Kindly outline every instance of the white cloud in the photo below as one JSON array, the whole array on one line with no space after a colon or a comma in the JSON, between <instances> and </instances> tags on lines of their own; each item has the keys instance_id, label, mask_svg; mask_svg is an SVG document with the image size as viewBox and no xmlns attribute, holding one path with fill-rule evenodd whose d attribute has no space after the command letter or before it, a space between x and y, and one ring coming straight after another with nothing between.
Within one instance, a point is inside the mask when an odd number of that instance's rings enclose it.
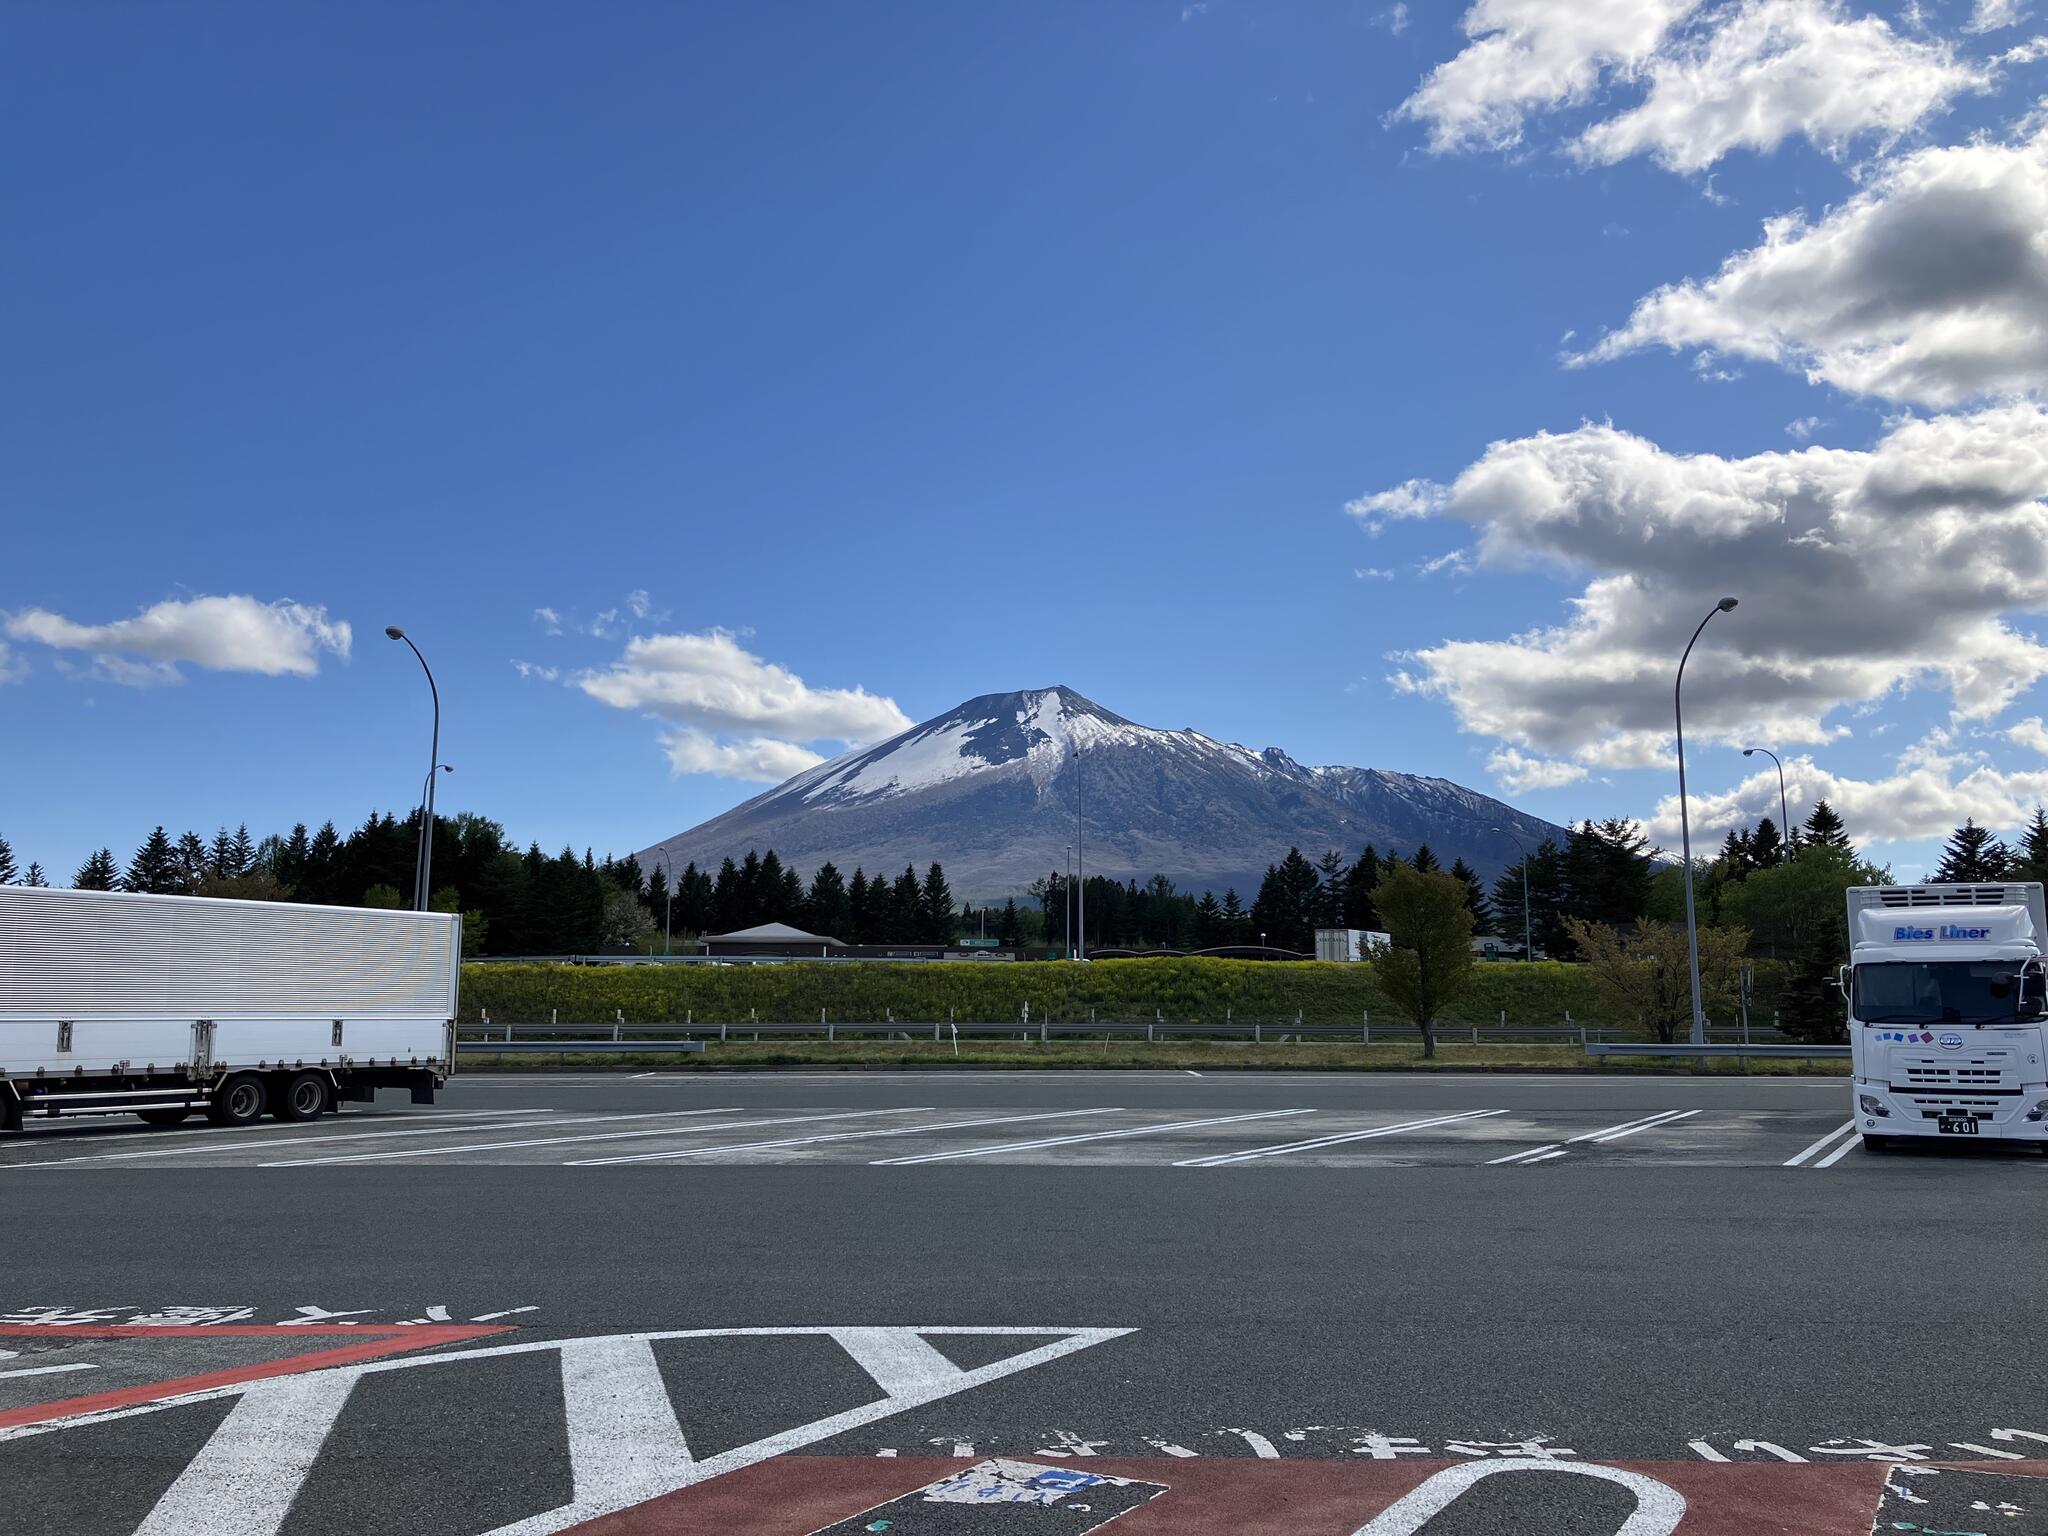
<instances>
[{"instance_id":1,"label":"white cloud","mask_svg":"<svg viewBox=\"0 0 2048 1536\"><path fill-rule=\"evenodd\" d=\"M1370 579L1389 580L1393 579L1396 573L1391 568L1367 567L1354 568L1354 577L1358 579Z\"/></svg>"},{"instance_id":2,"label":"white cloud","mask_svg":"<svg viewBox=\"0 0 2048 1536\"><path fill-rule=\"evenodd\" d=\"M545 634L555 636L562 634L562 621L559 612L551 607L542 606L533 610L533 620L541 625Z\"/></svg>"},{"instance_id":3,"label":"white cloud","mask_svg":"<svg viewBox=\"0 0 2048 1536\"><path fill-rule=\"evenodd\" d=\"M1814 224L1796 214L1767 222L1762 244L1731 257L1714 278L1662 287L1639 302L1626 325L1572 362L1600 361L1653 345L1751 357L1801 369L1809 379L1860 394L1940 406L2041 388L2048 379L2048 129L2018 143L1983 142L1917 151L1892 163L1866 188Z\"/></svg>"},{"instance_id":4,"label":"white cloud","mask_svg":"<svg viewBox=\"0 0 2048 1536\"><path fill-rule=\"evenodd\" d=\"M1959 718L1989 719L2048 671L2048 648L2007 623L2007 614L2048 609L2048 411L2016 404L1971 415L1900 422L1869 452L1807 448L1740 458L1676 455L1608 425L1497 443L1446 487L1404 492L1479 530L1478 559L1485 566L1546 565L1590 578L1564 622L1509 638L1452 640L1418 651L1392 680L1397 689L1446 699L1464 730L1601 769L1654 764L1669 750L1673 667L1695 626L1724 593L1740 597L1741 609L1718 619L1688 663L1685 692L1689 740L1819 742L1841 734L1826 718L1835 709L1915 686L1945 687Z\"/></svg>"},{"instance_id":5,"label":"white cloud","mask_svg":"<svg viewBox=\"0 0 2048 1536\"><path fill-rule=\"evenodd\" d=\"M560 676L560 668L541 665L518 659L512 659L511 664L522 679L535 678L550 682L557 681Z\"/></svg>"},{"instance_id":6,"label":"white cloud","mask_svg":"<svg viewBox=\"0 0 2048 1536\"><path fill-rule=\"evenodd\" d=\"M2002 733L2014 743L2048 756L2048 727L2040 716L2032 716L2017 722Z\"/></svg>"},{"instance_id":7,"label":"white cloud","mask_svg":"<svg viewBox=\"0 0 2048 1536\"><path fill-rule=\"evenodd\" d=\"M1426 125L1430 149L1439 153L1478 148L1502 149L1519 143L1529 114L1588 102L1609 69L1632 69L1649 59L1675 23L1697 8L1696 0L1478 0L1463 17L1462 28L1470 41L1459 54L1434 69L1395 114Z\"/></svg>"},{"instance_id":8,"label":"white cloud","mask_svg":"<svg viewBox=\"0 0 2048 1536\"><path fill-rule=\"evenodd\" d=\"M1964 27L1967 32L1979 34L2014 26L2024 19L2025 13L2018 0L1976 0L1972 15Z\"/></svg>"},{"instance_id":9,"label":"white cloud","mask_svg":"<svg viewBox=\"0 0 2048 1536\"><path fill-rule=\"evenodd\" d=\"M19 658L5 642L0 642L0 685L22 682L27 674L27 664Z\"/></svg>"},{"instance_id":10,"label":"white cloud","mask_svg":"<svg viewBox=\"0 0 2048 1536\"><path fill-rule=\"evenodd\" d=\"M1824 419L1817 416L1805 416L1788 423L1784 429L1787 435L1802 443L1809 440L1817 430L1828 424Z\"/></svg>"},{"instance_id":11,"label":"white cloud","mask_svg":"<svg viewBox=\"0 0 2048 1536\"><path fill-rule=\"evenodd\" d=\"M1420 574L1428 576L1448 571L1454 574L1462 574L1470 570L1473 562L1469 551L1461 548L1421 561L1417 568Z\"/></svg>"},{"instance_id":12,"label":"white cloud","mask_svg":"<svg viewBox=\"0 0 2048 1536\"><path fill-rule=\"evenodd\" d=\"M1945 42L1901 37L1879 16L1849 17L1837 0L1750 0L1713 15L1709 25L1674 41L1646 66L1647 91L1638 105L1589 128L1570 146L1575 158L1606 165L1643 153L1676 172L1703 172L1736 148L1768 152L1795 135L1836 156L1867 133L1894 140L1945 107L1957 95L1989 84L1983 69L1961 60Z\"/></svg>"},{"instance_id":13,"label":"white cloud","mask_svg":"<svg viewBox=\"0 0 2048 1536\"><path fill-rule=\"evenodd\" d=\"M1371 19L1370 25L1384 27L1391 35L1398 36L1406 32L1410 23L1409 6L1400 0L1388 9L1378 13Z\"/></svg>"},{"instance_id":14,"label":"white cloud","mask_svg":"<svg viewBox=\"0 0 2048 1536\"><path fill-rule=\"evenodd\" d=\"M686 729L664 734L660 739L674 774L706 774L745 781L779 783L826 760L822 756L792 742L760 737L734 742L720 742L700 732Z\"/></svg>"},{"instance_id":15,"label":"white cloud","mask_svg":"<svg viewBox=\"0 0 2048 1536\"><path fill-rule=\"evenodd\" d=\"M664 634L634 637L610 669L576 674L573 684L609 706L646 712L682 728L661 738L677 771L723 773L732 777L759 778L778 765L801 762L778 778L823 760L800 743L862 743L897 734L913 724L891 699L859 689L815 689L793 673L745 650L731 631L715 629L699 634Z\"/></svg>"},{"instance_id":16,"label":"white cloud","mask_svg":"<svg viewBox=\"0 0 2048 1536\"><path fill-rule=\"evenodd\" d=\"M2048 800L2048 770L2003 771L1982 762L1952 756L1923 747L1902 753L1892 774L1878 779L1857 779L1830 772L1803 756L1785 760L1786 789L1794 822L1803 821L1816 799L1828 799L1855 840L1883 842L1944 838L1967 818L2007 834L2028 821L2036 805ZM1764 815L1779 819L1779 786L1776 772L1768 767L1724 793L1688 793L1695 856L1734 828L1751 824ZM1652 839L1675 848L1680 834L1676 794L1662 798L1645 824Z\"/></svg>"},{"instance_id":17,"label":"white cloud","mask_svg":"<svg viewBox=\"0 0 2048 1536\"><path fill-rule=\"evenodd\" d=\"M625 603L628 610L634 618L643 620L649 617L651 610L651 601L648 592L643 589L636 589L626 595Z\"/></svg>"},{"instance_id":18,"label":"white cloud","mask_svg":"<svg viewBox=\"0 0 2048 1536\"><path fill-rule=\"evenodd\" d=\"M1705 9L1691 0L1475 0L1461 23L1470 42L1454 57L1434 69L1394 115L1424 124L1434 152L1513 147L1534 115L1593 104L1606 89L1643 87L1639 99L1587 126L1568 146L1582 162L1609 164L1641 153L1676 171L1703 172L1736 148L1768 151L1796 135L1835 155L1866 134L1894 140L1945 107L1956 95L1988 84L1986 69L1964 61L1942 40L1902 37L1877 15L1851 16L1838 0L1746 0Z\"/></svg>"},{"instance_id":19,"label":"white cloud","mask_svg":"<svg viewBox=\"0 0 2048 1536\"><path fill-rule=\"evenodd\" d=\"M4 628L12 638L93 654L99 673L113 681L139 686L180 681L177 664L186 663L212 670L303 676L317 675L321 651L347 658L353 634L347 621L329 619L325 608L286 601L264 603L250 596L228 595L163 601L130 618L99 625L84 624L44 609L28 609L9 615Z\"/></svg>"},{"instance_id":20,"label":"white cloud","mask_svg":"<svg viewBox=\"0 0 2048 1536\"><path fill-rule=\"evenodd\" d=\"M1576 763L1528 756L1511 747L1501 747L1488 757L1486 766L1498 784L1508 792L1516 793L1562 787L1588 777L1588 769Z\"/></svg>"}]
</instances>

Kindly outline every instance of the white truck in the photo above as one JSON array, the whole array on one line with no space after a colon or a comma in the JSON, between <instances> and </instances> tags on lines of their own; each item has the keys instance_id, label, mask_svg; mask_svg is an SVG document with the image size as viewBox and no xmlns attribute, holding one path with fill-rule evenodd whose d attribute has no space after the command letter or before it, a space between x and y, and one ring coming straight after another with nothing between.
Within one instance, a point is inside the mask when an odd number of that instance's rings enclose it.
<instances>
[{"instance_id":1,"label":"white truck","mask_svg":"<svg viewBox=\"0 0 2048 1536\"><path fill-rule=\"evenodd\" d=\"M2048 917L2038 882L1852 887L1847 893L1852 958L1839 980L1848 1001L1857 1123L1866 1147L1878 1151L1907 1136L1997 1138L2048 1146L2048 967L2043 967Z\"/></svg>"},{"instance_id":2,"label":"white truck","mask_svg":"<svg viewBox=\"0 0 2048 1536\"><path fill-rule=\"evenodd\" d=\"M453 1069L460 945L459 915L8 886L0 886L0 1132L19 1130L25 1118L134 1112L153 1124L174 1124L201 1109L218 1125L245 1125L268 1113L284 1121L312 1120L346 1102L372 1102L378 1088L407 1088L414 1103L428 1103Z\"/></svg>"}]
</instances>

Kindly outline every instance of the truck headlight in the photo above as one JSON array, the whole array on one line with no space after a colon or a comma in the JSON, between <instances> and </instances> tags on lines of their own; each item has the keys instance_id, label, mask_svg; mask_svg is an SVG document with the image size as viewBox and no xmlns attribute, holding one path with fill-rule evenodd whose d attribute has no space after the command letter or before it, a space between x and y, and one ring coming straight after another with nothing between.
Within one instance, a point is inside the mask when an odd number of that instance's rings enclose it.
<instances>
[{"instance_id":1,"label":"truck headlight","mask_svg":"<svg viewBox=\"0 0 2048 1536\"><path fill-rule=\"evenodd\" d=\"M1859 1096L1859 1107L1866 1114L1887 1118L1891 1115L1889 1109L1875 1096L1865 1094Z\"/></svg>"},{"instance_id":2,"label":"truck headlight","mask_svg":"<svg viewBox=\"0 0 2048 1536\"><path fill-rule=\"evenodd\" d=\"M2026 1120L2038 1122L2048 1118L2048 1099L2043 1099L2034 1106L2026 1115Z\"/></svg>"}]
</instances>

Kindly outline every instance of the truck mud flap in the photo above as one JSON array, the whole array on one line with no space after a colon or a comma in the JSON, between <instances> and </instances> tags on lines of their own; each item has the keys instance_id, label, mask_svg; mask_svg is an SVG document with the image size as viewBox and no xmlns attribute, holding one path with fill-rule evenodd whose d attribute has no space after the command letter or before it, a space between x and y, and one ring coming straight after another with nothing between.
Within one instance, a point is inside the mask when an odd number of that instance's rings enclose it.
<instances>
[{"instance_id":1,"label":"truck mud flap","mask_svg":"<svg viewBox=\"0 0 2048 1536\"><path fill-rule=\"evenodd\" d=\"M0 1083L0 1133L21 1131L23 1122L23 1107L17 1091L10 1085Z\"/></svg>"},{"instance_id":2,"label":"truck mud flap","mask_svg":"<svg viewBox=\"0 0 2048 1536\"><path fill-rule=\"evenodd\" d=\"M415 1105L431 1105L435 1103L436 1085L429 1080L424 1082L415 1082L411 1088L411 1102Z\"/></svg>"}]
</instances>

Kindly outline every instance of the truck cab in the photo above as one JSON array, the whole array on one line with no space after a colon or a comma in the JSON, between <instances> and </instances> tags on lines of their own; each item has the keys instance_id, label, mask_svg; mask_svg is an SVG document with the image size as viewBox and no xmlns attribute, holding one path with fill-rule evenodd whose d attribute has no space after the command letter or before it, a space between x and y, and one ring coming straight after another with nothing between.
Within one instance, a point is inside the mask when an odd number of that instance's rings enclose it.
<instances>
[{"instance_id":1,"label":"truck cab","mask_svg":"<svg viewBox=\"0 0 2048 1536\"><path fill-rule=\"evenodd\" d=\"M1853 887L1847 893L1852 958L1839 980L1848 1001L1857 1125L1866 1147L1878 1151L1907 1136L2014 1140L2048 1146L2048 966L2043 966L2048 922L2040 883L2002 884Z\"/></svg>"}]
</instances>

